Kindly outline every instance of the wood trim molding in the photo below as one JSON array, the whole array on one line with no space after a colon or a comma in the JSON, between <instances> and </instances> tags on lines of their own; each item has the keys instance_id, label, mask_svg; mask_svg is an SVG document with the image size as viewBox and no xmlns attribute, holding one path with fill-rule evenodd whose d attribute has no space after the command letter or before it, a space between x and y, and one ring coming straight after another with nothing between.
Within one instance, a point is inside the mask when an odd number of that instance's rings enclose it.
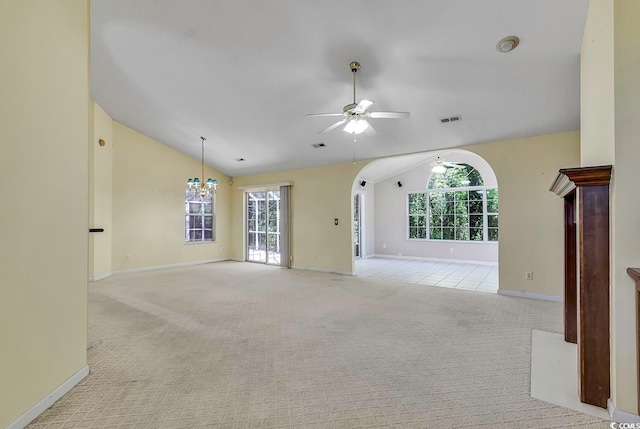
<instances>
[{"instance_id":1,"label":"wood trim molding","mask_svg":"<svg viewBox=\"0 0 640 429\"><path fill-rule=\"evenodd\" d=\"M640 268L627 268L626 272L636 283L636 289L640 291Z\"/></svg>"},{"instance_id":2,"label":"wood trim molding","mask_svg":"<svg viewBox=\"0 0 640 429\"><path fill-rule=\"evenodd\" d=\"M569 177L562 173L562 170L560 170L551 186L549 190L562 198L563 198L574 190L576 187L575 183L570 180Z\"/></svg>"},{"instance_id":3,"label":"wood trim molding","mask_svg":"<svg viewBox=\"0 0 640 429\"><path fill-rule=\"evenodd\" d=\"M612 165L607 165L603 166L581 167L560 169L549 190L554 193L563 198L577 187L594 186L606 186L610 184Z\"/></svg>"}]
</instances>

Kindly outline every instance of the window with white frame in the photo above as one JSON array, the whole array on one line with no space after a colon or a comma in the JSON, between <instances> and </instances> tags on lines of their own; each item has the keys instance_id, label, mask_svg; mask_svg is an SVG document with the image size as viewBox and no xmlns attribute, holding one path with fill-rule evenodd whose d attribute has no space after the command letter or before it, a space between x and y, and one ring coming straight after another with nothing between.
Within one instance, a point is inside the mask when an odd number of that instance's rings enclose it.
<instances>
[{"instance_id":1,"label":"window with white frame","mask_svg":"<svg viewBox=\"0 0 640 429\"><path fill-rule=\"evenodd\" d=\"M423 192L410 192L407 197L408 217L407 238L411 240L446 240L469 241L498 241L498 189L493 187L486 187L480 174L475 168L467 164L457 164L457 167L448 167L444 173L433 173L429 181L427 190Z\"/></svg>"},{"instance_id":2,"label":"window with white frame","mask_svg":"<svg viewBox=\"0 0 640 429\"><path fill-rule=\"evenodd\" d=\"M214 210L215 196L215 192L201 197L198 191L187 188L185 195L185 242L203 242L215 240L215 214Z\"/></svg>"}]
</instances>

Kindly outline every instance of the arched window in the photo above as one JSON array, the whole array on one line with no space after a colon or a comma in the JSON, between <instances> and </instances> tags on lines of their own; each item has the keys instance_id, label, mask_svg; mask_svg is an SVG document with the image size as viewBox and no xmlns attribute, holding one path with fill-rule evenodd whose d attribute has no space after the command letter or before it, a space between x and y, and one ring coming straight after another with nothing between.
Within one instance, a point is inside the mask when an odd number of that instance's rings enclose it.
<instances>
[{"instance_id":1,"label":"arched window","mask_svg":"<svg viewBox=\"0 0 640 429\"><path fill-rule=\"evenodd\" d=\"M432 173L428 183L427 190L423 192L412 192L408 194L408 239L415 240L498 241L498 189L493 187L485 187L482 177L475 168L467 164L458 164L454 167L449 165L443 173Z\"/></svg>"}]
</instances>

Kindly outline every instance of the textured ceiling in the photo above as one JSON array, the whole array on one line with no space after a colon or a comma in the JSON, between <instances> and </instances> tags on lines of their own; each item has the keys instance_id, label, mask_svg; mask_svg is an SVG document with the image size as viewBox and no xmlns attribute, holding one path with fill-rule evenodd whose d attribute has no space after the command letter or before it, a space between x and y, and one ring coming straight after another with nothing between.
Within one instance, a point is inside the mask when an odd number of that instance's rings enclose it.
<instances>
[{"instance_id":1,"label":"textured ceiling","mask_svg":"<svg viewBox=\"0 0 640 429\"><path fill-rule=\"evenodd\" d=\"M579 129L579 53L588 0L400 0L396 1L376 0L269 0L224 1L218 0L92 0L91 5L91 91L93 99L116 120L159 141L199 159L201 134L208 137L206 163L231 176L350 161L354 158L353 137L339 129L327 134L316 133L335 121L331 118L305 118L306 113L339 112L352 100L352 77L348 65L355 59L363 65L358 74L358 97L376 101L371 110L410 111L411 117L405 120L372 120L377 136L359 135L354 156L362 159L425 151L491 141ZM520 36L521 46L509 54L498 53L494 45L508 34ZM463 115L460 123L440 124L439 117ZM325 142L326 148L314 149L310 144Z\"/></svg>"}]
</instances>

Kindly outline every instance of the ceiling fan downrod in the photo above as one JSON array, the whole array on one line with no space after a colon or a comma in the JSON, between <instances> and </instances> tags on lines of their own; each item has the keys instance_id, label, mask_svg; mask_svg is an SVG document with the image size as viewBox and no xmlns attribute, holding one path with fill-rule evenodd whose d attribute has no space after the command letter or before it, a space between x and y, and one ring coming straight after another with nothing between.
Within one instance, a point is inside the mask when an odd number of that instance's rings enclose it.
<instances>
[{"instance_id":1,"label":"ceiling fan downrod","mask_svg":"<svg viewBox=\"0 0 640 429\"><path fill-rule=\"evenodd\" d=\"M356 74L357 72L360 68L361 67L359 62L355 61L352 61L349 66L353 74L353 104L356 104Z\"/></svg>"}]
</instances>

